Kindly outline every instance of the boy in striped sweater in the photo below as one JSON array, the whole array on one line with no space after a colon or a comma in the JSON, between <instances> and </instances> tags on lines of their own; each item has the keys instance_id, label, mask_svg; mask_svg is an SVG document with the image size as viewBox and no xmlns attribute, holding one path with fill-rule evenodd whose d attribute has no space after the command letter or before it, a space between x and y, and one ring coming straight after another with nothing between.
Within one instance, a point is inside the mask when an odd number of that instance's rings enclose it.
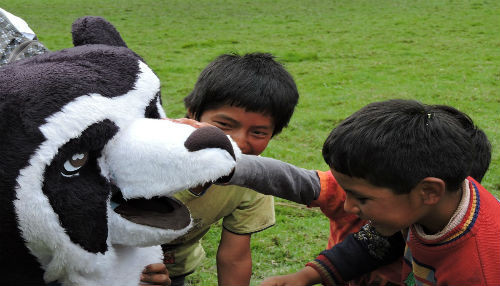
<instances>
[{"instance_id":1,"label":"boy in striped sweater","mask_svg":"<svg viewBox=\"0 0 500 286\"><path fill-rule=\"evenodd\" d=\"M480 180L486 171L482 147L489 145L477 145L470 133L474 133L472 121L457 110L446 106L432 106L406 100L393 100L370 104L343 121L330 135L324 145L323 154L336 180L345 191L344 209L370 223L332 248L321 253L316 260L297 273L268 278L263 285L308 285L321 282L327 285L343 284L386 263L392 262L404 254L404 261L400 269L401 277L399 283L422 285L458 284L463 285L492 285L500 281L500 243L497 237L500 227L500 203L475 180L467 175L473 174ZM258 187L258 190L301 202L321 197L322 189L312 175L303 170L304 176L297 176L290 167L276 173L289 174L294 184L287 186L283 178L270 176L276 189L301 190L297 195ZM230 183L245 184L252 180L238 175L240 169L249 164L243 160L237 167L233 178ZM266 169L261 167L248 169Z\"/></svg>"}]
</instances>

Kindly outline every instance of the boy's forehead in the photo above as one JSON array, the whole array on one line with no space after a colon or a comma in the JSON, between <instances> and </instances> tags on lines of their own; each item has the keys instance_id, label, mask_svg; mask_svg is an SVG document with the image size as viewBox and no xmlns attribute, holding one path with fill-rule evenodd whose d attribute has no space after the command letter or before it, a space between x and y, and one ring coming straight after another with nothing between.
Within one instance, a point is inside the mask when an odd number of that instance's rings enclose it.
<instances>
[{"instance_id":1,"label":"boy's forehead","mask_svg":"<svg viewBox=\"0 0 500 286\"><path fill-rule=\"evenodd\" d=\"M270 128L274 128L274 118L266 112L255 111L251 111L244 108L231 105L226 105L219 107L206 110L203 113L200 117L201 119L211 117L221 118L237 122L245 121L248 123L252 123L252 125L257 125L263 127Z\"/></svg>"},{"instance_id":2,"label":"boy's forehead","mask_svg":"<svg viewBox=\"0 0 500 286\"><path fill-rule=\"evenodd\" d=\"M381 187L374 185L365 179L351 176L335 171L335 169L331 168L331 172L341 187L347 192L362 195L370 195L377 196L382 193L395 194L395 192L388 188Z\"/></svg>"},{"instance_id":3,"label":"boy's forehead","mask_svg":"<svg viewBox=\"0 0 500 286\"><path fill-rule=\"evenodd\" d=\"M223 111L232 112L230 111L238 112L245 111L243 112L259 114L263 116L268 116L272 118L273 116L273 112L269 109L263 108L259 109L253 108L246 106L242 106L232 103L221 103L221 104L208 107L203 111L203 113L209 111Z\"/></svg>"},{"instance_id":4,"label":"boy's forehead","mask_svg":"<svg viewBox=\"0 0 500 286\"><path fill-rule=\"evenodd\" d=\"M333 168L330 169L337 181L345 183L352 184L356 182L363 182L369 185L370 185L370 183L364 179L351 176L337 171Z\"/></svg>"}]
</instances>

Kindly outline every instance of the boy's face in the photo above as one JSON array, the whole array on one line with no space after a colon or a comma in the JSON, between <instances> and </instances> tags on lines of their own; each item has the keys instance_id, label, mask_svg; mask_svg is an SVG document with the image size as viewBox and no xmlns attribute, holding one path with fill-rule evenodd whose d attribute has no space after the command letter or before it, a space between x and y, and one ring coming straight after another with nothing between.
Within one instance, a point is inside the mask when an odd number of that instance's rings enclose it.
<instances>
[{"instance_id":1,"label":"boy's face","mask_svg":"<svg viewBox=\"0 0 500 286\"><path fill-rule=\"evenodd\" d=\"M375 229L384 236L388 236L408 227L424 216L421 200L417 189L413 189L409 194L396 194L391 189L372 185L366 180L359 178L347 176L332 169L332 173L340 185L345 191L347 196L344 205L345 211L358 215L362 219L369 220Z\"/></svg>"},{"instance_id":2,"label":"boy's face","mask_svg":"<svg viewBox=\"0 0 500 286\"><path fill-rule=\"evenodd\" d=\"M274 125L272 117L256 112L249 112L242 108L233 106L226 105L218 108L204 111L200 119L201 122L209 123L221 129L228 135L230 135L244 154L255 155L259 155L264 151L272 137L274 129Z\"/></svg>"}]
</instances>

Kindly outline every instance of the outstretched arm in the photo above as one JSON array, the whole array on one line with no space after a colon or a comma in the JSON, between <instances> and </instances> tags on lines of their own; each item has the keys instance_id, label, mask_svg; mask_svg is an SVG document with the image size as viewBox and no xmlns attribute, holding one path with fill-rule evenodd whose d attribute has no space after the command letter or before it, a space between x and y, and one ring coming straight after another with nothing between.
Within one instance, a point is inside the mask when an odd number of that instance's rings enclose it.
<instances>
[{"instance_id":1,"label":"outstretched arm","mask_svg":"<svg viewBox=\"0 0 500 286\"><path fill-rule=\"evenodd\" d=\"M267 195L271 195L299 203L308 205L314 200L318 198L321 189L319 176L315 170L307 170L279 160L259 156L249 155L243 155L238 161L234 173L231 179L227 184L236 185L252 189L256 191Z\"/></svg>"},{"instance_id":2,"label":"outstretched arm","mask_svg":"<svg viewBox=\"0 0 500 286\"><path fill-rule=\"evenodd\" d=\"M231 176L230 181L225 180L218 182L224 184L237 185L248 188L267 195L271 195L299 203L308 205L319 197L321 187L320 180L316 171L303 169L288 163L274 159L259 156L243 154L237 163L235 170ZM178 119L166 119L177 122L190 125L196 128L213 125L186 118L180 118ZM197 187L200 192L208 187L206 185Z\"/></svg>"}]
</instances>

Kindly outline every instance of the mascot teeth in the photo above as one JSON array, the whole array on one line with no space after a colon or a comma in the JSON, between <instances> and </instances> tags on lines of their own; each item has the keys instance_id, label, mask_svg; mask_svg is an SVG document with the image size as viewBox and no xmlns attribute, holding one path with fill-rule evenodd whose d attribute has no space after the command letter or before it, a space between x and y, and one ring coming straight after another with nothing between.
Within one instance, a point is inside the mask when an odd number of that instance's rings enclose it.
<instances>
[{"instance_id":1,"label":"mascot teeth","mask_svg":"<svg viewBox=\"0 0 500 286\"><path fill-rule=\"evenodd\" d=\"M0 70L0 181L0 272L4 285L41 285L55 281L65 285L138 285L141 272L147 264L162 262L162 251L158 245L168 242L186 233L192 224L188 209L171 196L178 191L215 181L231 173L241 152L233 141L217 128L212 127L196 129L190 126L159 119L165 117L160 100L160 81L139 56L127 48L121 37L111 24L99 17L84 17L74 22L72 31L75 47L61 51L49 52L3 66Z\"/></svg>"}]
</instances>

